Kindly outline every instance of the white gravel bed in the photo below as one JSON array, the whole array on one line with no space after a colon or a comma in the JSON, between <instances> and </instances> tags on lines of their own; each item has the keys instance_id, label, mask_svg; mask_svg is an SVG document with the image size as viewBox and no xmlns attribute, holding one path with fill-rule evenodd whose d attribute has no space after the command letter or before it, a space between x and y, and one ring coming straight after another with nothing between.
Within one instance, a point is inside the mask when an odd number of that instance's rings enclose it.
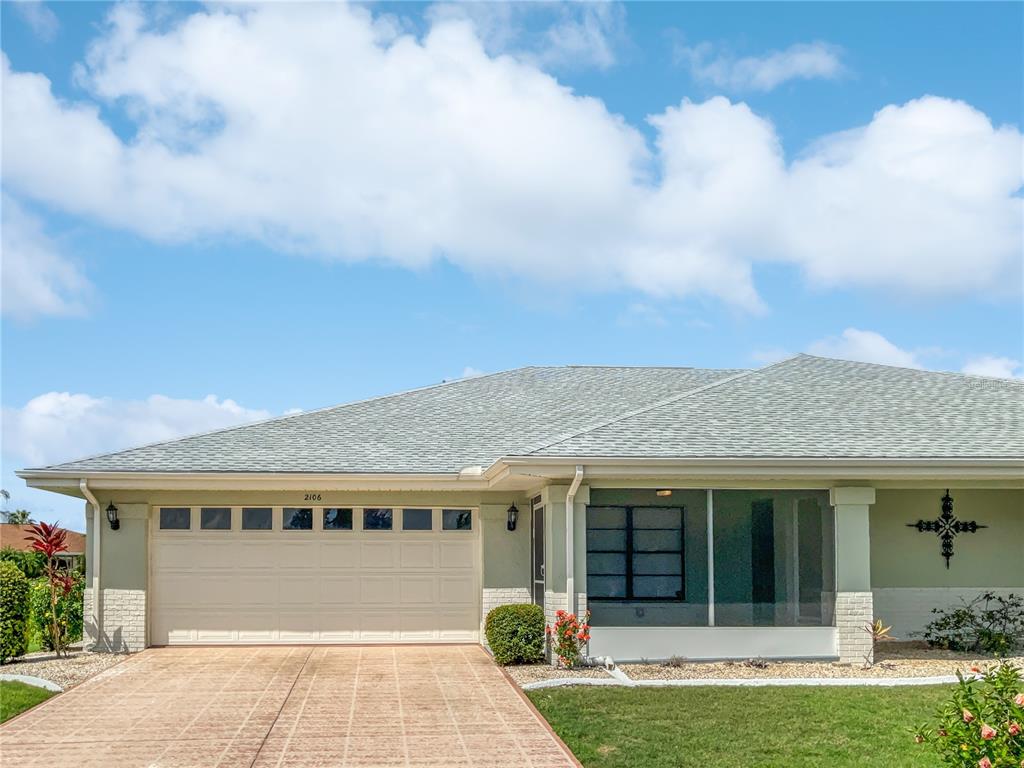
<instances>
[{"instance_id":1,"label":"white gravel bed","mask_svg":"<svg viewBox=\"0 0 1024 768\"><path fill-rule=\"evenodd\" d=\"M521 686L542 681L569 679L567 680L599 679L614 680L610 674L601 667L581 667L573 669L556 668L546 664L531 664L529 665L512 665L504 667L505 670L517 684Z\"/></svg>"},{"instance_id":2,"label":"white gravel bed","mask_svg":"<svg viewBox=\"0 0 1024 768\"><path fill-rule=\"evenodd\" d=\"M36 677L49 681L66 690L110 667L115 665L127 658L129 654L112 654L75 651L65 657L57 658L51 651L30 654L10 661L0 666L0 674L11 675L22 675Z\"/></svg>"}]
</instances>

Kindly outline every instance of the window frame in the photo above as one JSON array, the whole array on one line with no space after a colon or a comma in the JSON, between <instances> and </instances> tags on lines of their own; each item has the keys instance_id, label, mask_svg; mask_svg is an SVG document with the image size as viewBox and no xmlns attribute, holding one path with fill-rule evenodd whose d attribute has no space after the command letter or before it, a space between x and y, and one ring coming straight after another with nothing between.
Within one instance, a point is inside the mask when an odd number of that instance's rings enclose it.
<instances>
[{"instance_id":1,"label":"window frame","mask_svg":"<svg viewBox=\"0 0 1024 768\"><path fill-rule=\"evenodd\" d=\"M318 530L325 532L333 532L337 531L344 532L351 532L355 530L356 518L356 510L359 508L351 507L320 507L320 526ZM328 526L326 518L328 511L333 511L340 512L347 511L349 514L349 523L348 527Z\"/></svg>"},{"instance_id":2,"label":"window frame","mask_svg":"<svg viewBox=\"0 0 1024 768\"><path fill-rule=\"evenodd\" d=\"M625 561L624 573L591 573L588 567L587 578L596 577L625 578L625 594L620 597L606 597L594 596L588 592L588 601L627 603L686 603L685 520L685 507L678 505L655 506L651 505L596 505L587 507L588 516L586 531L620 531L624 533L624 549L591 549L588 542L586 548L588 563L591 555L622 555ZM634 557L638 555L675 555L679 555L680 571L678 575L680 588L676 597L660 596L635 596L634 578L667 577L675 577L677 574L635 573L634 568ZM678 528L661 528L639 527L640 531L678 531L679 541L679 550L636 550L634 546L634 535L636 528L633 522L634 510L678 510L680 519ZM625 515L625 524L623 528L598 526L591 527L589 523L589 513L590 509L607 509L622 510Z\"/></svg>"},{"instance_id":3,"label":"window frame","mask_svg":"<svg viewBox=\"0 0 1024 768\"><path fill-rule=\"evenodd\" d=\"M242 506L239 513L240 517L239 526L239 531L245 533L254 532L258 533L263 532L274 532L274 506ZM267 509L270 513L270 523L269 527L263 528L256 528L246 527L245 523L247 511L262 511Z\"/></svg>"},{"instance_id":4,"label":"window frame","mask_svg":"<svg viewBox=\"0 0 1024 768\"><path fill-rule=\"evenodd\" d=\"M281 532L312 532L316 530L315 523L316 513L315 515L316 507L296 506L281 506ZM286 525L286 510L300 511L308 509L310 512L310 523L309 527L295 528L297 527L290 527Z\"/></svg>"},{"instance_id":5,"label":"window frame","mask_svg":"<svg viewBox=\"0 0 1024 768\"><path fill-rule=\"evenodd\" d=\"M395 507L385 507L360 507L360 531L368 533L385 534L390 534L400 529L396 527L396 520ZM390 513L389 521L390 525L386 528L366 527L366 514L371 511L378 511L382 512L386 511Z\"/></svg>"},{"instance_id":6,"label":"window frame","mask_svg":"<svg viewBox=\"0 0 1024 768\"><path fill-rule=\"evenodd\" d=\"M469 508L441 508L441 532L473 532L475 528L473 520L473 510ZM464 513L469 515L470 524L468 528L464 528L454 527L450 528L445 526L445 513L456 513L460 515Z\"/></svg>"},{"instance_id":7,"label":"window frame","mask_svg":"<svg viewBox=\"0 0 1024 768\"><path fill-rule=\"evenodd\" d=\"M193 531L193 508L186 506L157 506L157 530L162 533L176 533L189 532ZM175 527L169 527L165 528L162 524L162 514L164 510L188 511L188 524L185 528Z\"/></svg>"}]
</instances>

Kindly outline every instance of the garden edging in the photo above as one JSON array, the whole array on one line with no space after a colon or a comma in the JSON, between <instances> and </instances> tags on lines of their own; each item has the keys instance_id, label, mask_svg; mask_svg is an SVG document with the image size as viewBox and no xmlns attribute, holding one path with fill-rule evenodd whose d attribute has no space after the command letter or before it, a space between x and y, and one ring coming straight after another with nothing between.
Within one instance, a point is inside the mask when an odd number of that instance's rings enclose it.
<instances>
[{"instance_id":1,"label":"garden edging","mask_svg":"<svg viewBox=\"0 0 1024 768\"><path fill-rule=\"evenodd\" d=\"M0 675L0 681L18 682L52 691L58 693L62 693L65 689L57 684L45 679L28 675L8 674L4 673Z\"/></svg>"},{"instance_id":2,"label":"garden edging","mask_svg":"<svg viewBox=\"0 0 1024 768\"><path fill-rule=\"evenodd\" d=\"M954 684L959 680L954 675L923 677L865 678L731 678L633 680L620 671L615 670L613 678L556 678L521 684L522 690L534 690L555 687L578 685L635 687L695 687L718 686L753 687L784 686L863 686L892 687L926 685Z\"/></svg>"}]
</instances>

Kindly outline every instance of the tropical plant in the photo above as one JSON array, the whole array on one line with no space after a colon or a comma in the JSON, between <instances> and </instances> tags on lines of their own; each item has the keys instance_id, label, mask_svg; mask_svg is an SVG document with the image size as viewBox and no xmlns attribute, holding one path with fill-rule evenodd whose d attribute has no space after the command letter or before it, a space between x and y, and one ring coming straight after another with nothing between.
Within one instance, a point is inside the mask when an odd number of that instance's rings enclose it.
<instances>
[{"instance_id":1,"label":"tropical plant","mask_svg":"<svg viewBox=\"0 0 1024 768\"><path fill-rule=\"evenodd\" d=\"M49 590L49 604L47 619L54 652L59 656L66 653L67 639L67 621L61 616L58 606L60 599L69 595L74 588L74 576L58 566L57 554L67 551L67 532L58 526L43 522L30 525L30 535L25 539L32 543L32 549L43 554L46 559L44 574Z\"/></svg>"},{"instance_id":2,"label":"tropical plant","mask_svg":"<svg viewBox=\"0 0 1024 768\"><path fill-rule=\"evenodd\" d=\"M531 604L510 604L496 607L488 613L485 622L485 635L496 662L503 665L534 662L542 659L544 650L545 624L543 609L539 606Z\"/></svg>"},{"instance_id":3,"label":"tropical plant","mask_svg":"<svg viewBox=\"0 0 1024 768\"><path fill-rule=\"evenodd\" d=\"M864 625L864 631L869 635L872 645L872 649L864 656L864 668L870 668L872 665L873 650L875 643L883 640L892 639L890 633L892 627L884 625L881 619L876 618L874 622Z\"/></svg>"},{"instance_id":4,"label":"tropical plant","mask_svg":"<svg viewBox=\"0 0 1024 768\"><path fill-rule=\"evenodd\" d=\"M32 523L33 521L28 510L21 509L17 509L13 511L2 511L4 522L10 524L27 525Z\"/></svg>"},{"instance_id":5,"label":"tropical plant","mask_svg":"<svg viewBox=\"0 0 1024 768\"><path fill-rule=\"evenodd\" d=\"M1004 597L988 591L971 600L951 609L931 609L937 618L928 624L921 634L930 646L956 651L985 652L1004 657L1016 649L1024 647L1024 597L1010 593Z\"/></svg>"},{"instance_id":6,"label":"tropical plant","mask_svg":"<svg viewBox=\"0 0 1024 768\"><path fill-rule=\"evenodd\" d=\"M20 569L15 564L3 560L0 564L0 663L24 654L26 650L28 609L28 581Z\"/></svg>"},{"instance_id":7,"label":"tropical plant","mask_svg":"<svg viewBox=\"0 0 1024 768\"><path fill-rule=\"evenodd\" d=\"M958 673L959 682L950 699L937 714L937 723L922 725L915 729L916 743L931 745L943 763L961 768L1020 768L1024 763L1024 684L1020 669L1009 663L1004 662L984 670L972 668L975 675L967 678Z\"/></svg>"},{"instance_id":8,"label":"tropical plant","mask_svg":"<svg viewBox=\"0 0 1024 768\"><path fill-rule=\"evenodd\" d=\"M590 611L586 612L582 621L574 614L559 609L556 613L556 620L553 627L549 625L545 629L546 633L551 639L553 653L558 657L559 665L568 668L572 668L580 662L582 655L582 648L590 639L589 630Z\"/></svg>"},{"instance_id":9,"label":"tropical plant","mask_svg":"<svg viewBox=\"0 0 1024 768\"><path fill-rule=\"evenodd\" d=\"M39 577L42 573L45 565L45 557L40 553L36 551L21 551L9 546L0 548L0 561L12 562L23 572L27 579L31 579Z\"/></svg>"},{"instance_id":10,"label":"tropical plant","mask_svg":"<svg viewBox=\"0 0 1024 768\"><path fill-rule=\"evenodd\" d=\"M47 578L40 578L30 582L29 593L30 632L37 638L41 646L48 650L54 650L53 627L50 600L50 586ZM80 573L70 573L73 583L70 593L60 596L57 603L56 610L65 643L69 644L81 640L83 632L83 616L85 579Z\"/></svg>"}]
</instances>

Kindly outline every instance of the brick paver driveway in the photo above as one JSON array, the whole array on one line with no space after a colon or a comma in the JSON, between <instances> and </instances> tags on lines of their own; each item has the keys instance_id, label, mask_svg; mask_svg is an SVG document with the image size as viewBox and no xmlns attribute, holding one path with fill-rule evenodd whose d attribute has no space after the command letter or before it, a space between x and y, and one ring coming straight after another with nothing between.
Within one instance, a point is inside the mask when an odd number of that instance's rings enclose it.
<instances>
[{"instance_id":1,"label":"brick paver driveway","mask_svg":"<svg viewBox=\"0 0 1024 768\"><path fill-rule=\"evenodd\" d=\"M517 690L478 646L380 646L372 647L269 647L148 649L0 727L0 752L3 764L23 768L216 768L420 766L564 767L578 765Z\"/></svg>"}]
</instances>

